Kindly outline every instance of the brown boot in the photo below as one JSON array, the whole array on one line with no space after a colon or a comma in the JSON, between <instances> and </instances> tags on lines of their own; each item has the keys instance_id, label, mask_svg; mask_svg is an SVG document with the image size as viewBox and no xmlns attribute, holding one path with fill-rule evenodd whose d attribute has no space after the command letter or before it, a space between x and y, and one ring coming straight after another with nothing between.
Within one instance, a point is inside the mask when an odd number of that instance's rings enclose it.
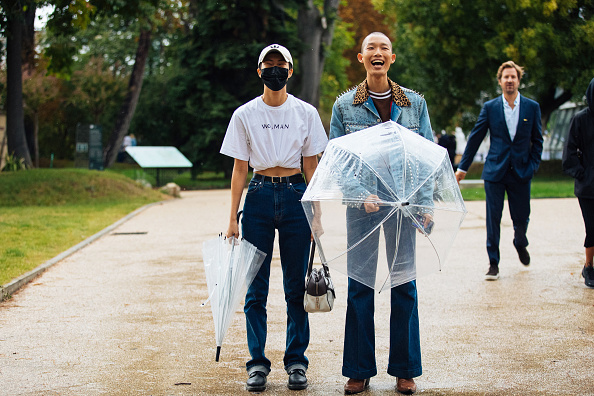
<instances>
[{"instance_id":1,"label":"brown boot","mask_svg":"<svg viewBox=\"0 0 594 396\"><path fill-rule=\"evenodd\" d=\"M345 385L344 388L344 393L347 394L356 394L364 391L369 385L369 379L360 380L358 379L349 379Z\"/></svg>"},{"instance_id":2,"label":"brown boot","mask_svg":"<svg viewBox=\"0 0 594 396\"><path fill-rule=\"evenodd\" d=\"M403 394L410 395L411 395L416 392L417 388L413 378L409 378L411 379L399 378L397 380L397 391Z\"/></svg>"}]
</instances>

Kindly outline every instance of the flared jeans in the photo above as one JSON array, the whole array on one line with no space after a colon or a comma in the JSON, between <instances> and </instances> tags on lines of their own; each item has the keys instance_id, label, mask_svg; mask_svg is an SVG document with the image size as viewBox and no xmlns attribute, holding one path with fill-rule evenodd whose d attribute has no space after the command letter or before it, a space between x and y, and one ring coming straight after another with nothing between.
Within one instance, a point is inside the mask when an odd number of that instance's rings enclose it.
<instances>
[{"instance_id":1,"label":"flared jeans","mask_svg":"<svg viewBox=\"0 0 594 396\"><path fill-rule=\"evenodd\" d=\"M366 379L376 375L374 310L375 293L373 289L349 277L343 358L342 376L355 379ZM422 375L419 321L416 281L411 281L390 289L391 296L390 331L389 357L387 374L401 378L413 378ZM404 255L415 257L414 247L415 231L409 220L404 217L397 256ZM362 235L361 230L354 230L352 226L366 228L364 218L369 217L363 209L348 208L347 211L348 235ZM396 234L395 233L397 216L383 224L388 260L394 259ZM368 244L369 255L377 259L377 250L380 234L378 229L362 243ZM349 241L350 246L357 241ZM389 210L383 207L380 212Z\"/></svg>"}]
</instances>

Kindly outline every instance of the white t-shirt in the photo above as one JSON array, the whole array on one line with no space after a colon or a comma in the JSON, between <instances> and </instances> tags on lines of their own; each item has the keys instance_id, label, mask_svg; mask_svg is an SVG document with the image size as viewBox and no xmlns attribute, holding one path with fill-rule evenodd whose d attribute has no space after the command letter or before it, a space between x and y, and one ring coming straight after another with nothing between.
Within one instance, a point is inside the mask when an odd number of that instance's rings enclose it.
<instances>
[{"instance_id":1,"label":"white t-shirt","mask_svg":"<svg viewBox=\"0 0 594 396\"><path fill-rule=\"evenodd\" d=\"M254 171L261 171L272 167L301 168L301 157L313 156L324 151L328 141L326 133L316 109L311 105L289 94L287 100L280 106L273 107L265 104L262 98L258 97L246 103L235 110L229 124L220 152L233 158L249 162Z\"/></svg>"}]
</instances>

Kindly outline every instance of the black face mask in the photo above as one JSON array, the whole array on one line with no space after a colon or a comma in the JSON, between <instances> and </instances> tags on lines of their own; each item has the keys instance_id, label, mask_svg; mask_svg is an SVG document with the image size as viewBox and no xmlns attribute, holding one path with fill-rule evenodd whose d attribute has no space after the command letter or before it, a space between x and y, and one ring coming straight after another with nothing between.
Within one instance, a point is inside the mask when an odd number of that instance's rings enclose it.
<instances>
[{"instance_id":1,"label":"black face mask","mask_svg":"<svg viewBox=\"0 0 594 396\"><path fill-rule=\"evenodd\" d=\"M266 86L273 91L280 91L287 83L288 79L289 69L276 66L272 67L261 69L261 78Z\"/></svg>"}]
</instances>

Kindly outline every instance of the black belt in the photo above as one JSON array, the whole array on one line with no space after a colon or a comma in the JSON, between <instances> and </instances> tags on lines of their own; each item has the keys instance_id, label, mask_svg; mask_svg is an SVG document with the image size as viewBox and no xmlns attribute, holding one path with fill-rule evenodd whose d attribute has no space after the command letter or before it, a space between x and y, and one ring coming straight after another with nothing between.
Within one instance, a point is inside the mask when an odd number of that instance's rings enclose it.
<instances>
[{"instance_id":1,"label":"black belt","mask_svg":"<svg viewBox=\"0 0 594 396\"><path fill-rule=\"evenodd\" d=\"M260 180L265 182L280 183L301 183L305 182L302 174L297 174L289 176L284 177L272 176L266 176L256 173L253 174L253 179Z\"/></svg>"}]
</instances>

